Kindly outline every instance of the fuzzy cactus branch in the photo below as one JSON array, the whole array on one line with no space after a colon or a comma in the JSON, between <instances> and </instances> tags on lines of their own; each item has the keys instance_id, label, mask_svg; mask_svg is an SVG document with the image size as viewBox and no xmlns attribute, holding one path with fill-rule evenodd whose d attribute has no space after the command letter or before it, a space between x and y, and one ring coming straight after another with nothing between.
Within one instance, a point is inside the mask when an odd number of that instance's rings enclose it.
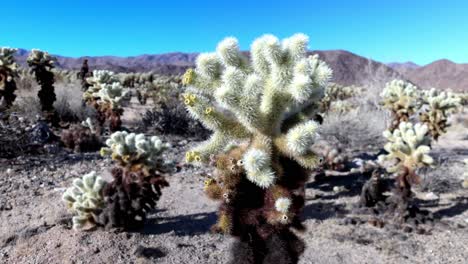
<instances>
[{"instance_id":1,"label":"fuzzy cactus branch","mask_svg":"<svg viewBox=\"0 0 468 264\"><path fill-rule=\"evenodd\" d=\"M104 156L110 156L122 166L131 169L144 167L148 169L156 169L162 166L160 154L171 145L168 144L164 144L159 138L155 136L148 138L143 134L128 133L124 131L112 133L110 138L106 142L107 147L101 149L101 154Z\"/></svg>"},{"instance_id":2,"label":"fuzzy cactus branch","mask_svg":"<svg viewBox=\"0 0 468 264\"><path fill-rule=\"evenodd\" d=\"M66 202L68 208L76 214L73 218L73 229L79 229L96 225L98 216L103 208L105 207L104 203L104 198L102 194L102 191L106 184L104 180L94 172L87 174L81 178L73 180L73 186L66 190L62 197L63 201Z\"/></svg>"}]
</instances>

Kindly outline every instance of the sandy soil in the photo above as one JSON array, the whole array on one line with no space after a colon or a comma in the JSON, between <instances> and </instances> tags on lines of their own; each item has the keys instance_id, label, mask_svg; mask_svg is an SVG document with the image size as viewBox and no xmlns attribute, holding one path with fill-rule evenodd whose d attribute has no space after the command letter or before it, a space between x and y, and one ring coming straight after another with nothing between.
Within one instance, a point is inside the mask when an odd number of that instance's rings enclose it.
<instances>
[{"instance_id":1,"label":"sandy soil","mask_svg":"<svg viewBox=\"0 0 468 264\"><path fill-rule=\"evenodd\" d=\"M74 178L93 170L108 174L111 163L95 154L74 154L61 150L57 153L32 157L21 157L11 160L0 160L0 263L221 263L225 263L229 258L231 238L209 233L210 226L215 223L217 205L206 198L202 192L204 176L210 173L210 169L186 166L169 177L170 187L166 188L158 205L158 211L152 214L143 230L131 233L99 230L91 232L79 232L71 229L70 215L61 199L61 195ZM468 192L461 189L448 193L442 193L437 201L426 201L426 193L418 193L423 208L433 211L440 218L428 234L405 233L394 229L377 228L367 224L360 225L344 224L344 220L357 202L360 188L366 179L358 176L344 175L331 177L321 182L310 181L307 187L307 202L303 216L308 230L300 235L307 242L307 248L299 263L468 263ZM453 133L446 136L434 147L439 155L459 159L468 156L468 142L465 138L456 136L459 131L455 129ZM192 144L181 138L164 137L175 146L168 154L168 158L182 160L185 150ZM333 192L333 186L344 186L342 192Z\"/></svg>"}]
</instances>

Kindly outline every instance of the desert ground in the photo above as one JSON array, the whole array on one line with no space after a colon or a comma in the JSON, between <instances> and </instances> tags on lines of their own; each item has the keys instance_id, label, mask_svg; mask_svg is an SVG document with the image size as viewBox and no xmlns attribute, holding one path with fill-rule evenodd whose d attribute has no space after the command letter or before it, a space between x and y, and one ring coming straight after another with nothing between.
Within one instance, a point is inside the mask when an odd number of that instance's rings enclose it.
<instances>
[{"instance_id":1,"label":"desert ground","mask_svg":"<svg viewBox=\"0 0 468 264\"><path fill-rule=\"evenodd\" d=\"M161 135L164 140L174 146L165 154L167 159L175 160L174 171L168 178L170 186L164 189L157 211L151 213L144 229L133 232L121 232L114 230L74 231L71 227L71 214L61 200L62 194L74 179L93 170L109 177L110 160L103 158L97 153L75 153L52 144L43 146L44 150L36 155L26 154L11 158L0 159L0 263L220 263L225 263L231 258L230 249L233 239L223 235L210 233L210 228L216 221L217 203L210 200L203 194L203 181L213 170L208 167L194 167L184 163L185 151L200 139L169 135ZM330 173L328 177L315 179L312 174L306 190L306 204L303 214L307 231L298 234L308 245L299 263L466 263L468 259L468 192L461 188L462 160L468 157L467 115L462 113L452 118L452 127L433 147L432 153L440 166L422 171L423 183L415 191L419 206L434 213L435 221L422 235L415 231L408 232L389 226L378 228L367 223L352 221L361 188L368 176L358 173ZM134 131L141 120L140 114L150 106L140 106L135 100L125 108L124 127ZM374 145L364 152L345 146L344 151L351 162L358 163L359 159L375 156L381 146ZM372 120L356 120L372 124Z\"/></svg>"}]
</instances>

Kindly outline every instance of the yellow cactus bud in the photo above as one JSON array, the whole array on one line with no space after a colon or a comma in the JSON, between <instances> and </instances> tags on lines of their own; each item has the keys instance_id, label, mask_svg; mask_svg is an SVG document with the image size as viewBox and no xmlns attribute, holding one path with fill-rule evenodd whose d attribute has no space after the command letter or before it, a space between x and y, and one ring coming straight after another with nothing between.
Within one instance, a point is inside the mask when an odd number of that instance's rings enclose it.
<instances>
[{"instance_id":1,"label":"yellow cactus bud","mask_svg":"<svg viewBox=\"0 0 468 264\"><path fill-rule=\"evenodd\" d=\"M205 114L207 115L211 115L214 110L213 111L213 107L207 107L205 110Z\"/></svg>"},{"instance_id":2,"label":"yellow cactus bud","mask_svg":"<svg viewBox=\"0 0 468 264\"><path fill-rule=\"evenodd\" d=\"M193 69L192 70L191 68L187 70L183 76L182 84L184 85L188 85L192 84L192 81L193 83L195 73Z\"/></svg>"},{"instance_id":3,"label":"yellow cactus bud","mask_svg":"<svg viewBox=\"0 0 468 264\"><path fill-rule=\"evenodd\" d=\"M184 100L184 104L187 106L193 106L196 101L196 95L192 94L184 94L183 96Z\"/></svg>"}]
</instances>

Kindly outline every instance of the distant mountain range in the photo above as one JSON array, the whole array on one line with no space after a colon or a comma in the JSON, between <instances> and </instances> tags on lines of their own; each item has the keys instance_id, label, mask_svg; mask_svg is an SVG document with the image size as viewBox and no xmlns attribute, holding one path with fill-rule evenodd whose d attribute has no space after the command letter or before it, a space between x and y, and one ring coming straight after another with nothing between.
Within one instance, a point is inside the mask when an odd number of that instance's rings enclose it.
<instances>
[{"instance_id":1,"label":"distant mountain range","mask_svg":"<svg viewBox=\"0 0 468 264\"><path fill-rule=\"evenodd\" d=\"M423 88L435 87L444 89L449 88L456 90L468 90L468 64L457 64L444 59L424 66L420 66L411 62L385 64L342 50L330 50L328 51L311 51L310 54L319 54L320 58L326 62L334 70L333 81L343 85L375 85L382 86L387 82L394 79L403 79L408 80ZM164 74L182 74L188 67L193 67L198 53L186 53L176 52L156 55L144 55L129 57L103 56L73 58L69 57L57 56L59 68L68 69L79 70L84 59L88 59L89 66L93 69L105 69L120 72L152 71ZM19 64L25 66L28 50L20 49L17 54L16 58Z\"/></svg>"},{"instance_id":2,"label":"distant mountain range","mask_svg":"<svg viewBox=\"0 0 468 264\"><path fill-rule=\"evenodd\" d=\"M458 64L446 59L442 59L426 65L424 66L419 66L411 62L399 64L393 63L387 64L400 73L413 83L423 88L431 88L431 87L447 89L451 89L455 91L468 91L468 64Z\"/></svg>"}]
</instances>

